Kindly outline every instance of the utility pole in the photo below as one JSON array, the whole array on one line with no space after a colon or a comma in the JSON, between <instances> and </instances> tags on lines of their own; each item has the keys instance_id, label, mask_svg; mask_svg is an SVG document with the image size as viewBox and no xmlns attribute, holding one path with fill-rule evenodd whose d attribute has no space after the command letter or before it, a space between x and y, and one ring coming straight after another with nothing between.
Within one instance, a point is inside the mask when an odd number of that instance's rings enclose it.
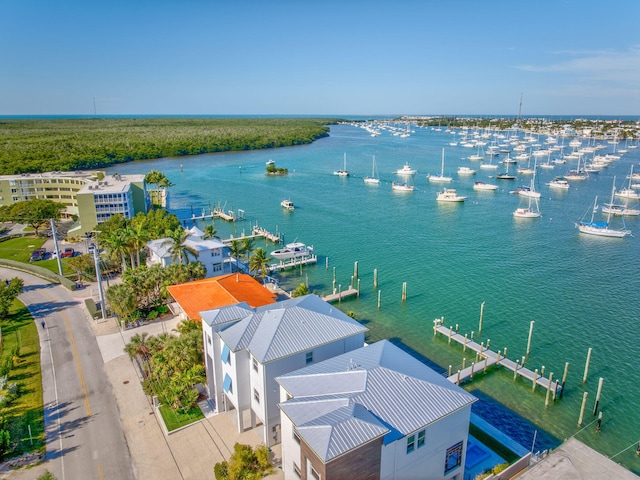
<instances>
[{"instance_id":1,"label":"utility pole","mask_svg":"<svg viewBox=\"0 0 640 480\"><path fill-rule=\"evenodd\" d=\"M100 272L99 261L98 248L94 246L93 253L94 261L98 286L102 318L103 319L107 319L104 293L102 287L101 270Z\"/></svg>"},{"instance_id":2,"label":"utility pole","mask_svg":"<svg viewBox=\"0 0 640 480\"><path fill-rule=\"evenodd\" d=\"M58 243L56 230L55 229L55 221L52 217L50 220L50 224L52 235L54 242L54 246L56 254L57 262L60 277L61 276L63 276L63 272Z\"/></svg>"}]
</instances>

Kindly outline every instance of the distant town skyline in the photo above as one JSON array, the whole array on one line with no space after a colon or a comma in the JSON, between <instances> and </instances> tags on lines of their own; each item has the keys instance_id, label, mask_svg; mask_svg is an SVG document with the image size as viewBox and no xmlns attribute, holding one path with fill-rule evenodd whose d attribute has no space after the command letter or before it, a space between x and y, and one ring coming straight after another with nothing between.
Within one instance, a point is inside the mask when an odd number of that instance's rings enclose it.
<instances>
[{"instance_id":1,"label":"distant town skyline","mask_svg":"<svg viewBox=\"0 0 640 480\"><path fill-rule=\"evenodd\" d=\"M640 115L640 45L636 32L640 1L624 0L607 7L596 1L548 0L532 3L460 0L448 2L401 0L394 2L336 1L315 2L277 1L214 2L202 0L87 3L74 0L56 3L39 0L6 0L0 20L0 115L297 115L365 115L458 114L517 115L522 94L522 115Z\"/></svg>"}]
</instances>

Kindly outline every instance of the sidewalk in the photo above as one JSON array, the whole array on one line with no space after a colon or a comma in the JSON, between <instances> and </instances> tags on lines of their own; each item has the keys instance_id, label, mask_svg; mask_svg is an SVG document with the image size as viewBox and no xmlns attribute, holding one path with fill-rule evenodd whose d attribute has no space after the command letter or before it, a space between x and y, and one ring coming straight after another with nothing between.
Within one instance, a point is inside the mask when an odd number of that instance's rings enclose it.
<instances>
[{"instance_id":1,"label":"sidewalk","mask_svg":"<svg viewBox=\"0 0 640 480\"><path fill-rule=\"evenodd\" d=\"M261 427L239 433L235 424L235 412L226 412L211 416L169 435L165 435L147 396L143 392L138 373L132 362L124 351L124 347L133 335L145 332L151 335L172 331L180 321L177 317L167 317L143 326L121 331L115 318L95 320L91 318L84 304L85 298L93 298L97 293L97 284L86 284L85 288L70 293L82 308L86 321L90 324L97 341L104 364L104 369L112 388L131 458L135 479L176 480L209 480L215 478L213 470L216 463L229 459L235 442L255 446L261 443L262 436ZM47 471L47 461L32 468L16 470L0 476L4 479L21 480L32 480ZM276 467L275 473L267 478L275 480L284 480L283 471ZM276 466L280 461L280 445L272 449Z\"/></svg>"},{"instance_id":2,"label":"sidewalk","mask_svg":"<svg viewBox=\"0 0 640 480\"><path fill-rule=\"evenodd\" d=\"M239 433L235 424L234 411L211 416L168 436L164 434L147 396L143 392L137 372L132 362L124 352L124 346L133 335L145 332L151 335L172 331L180 321L177 317L168 317L143 326L121 331L115 319L92 320L87 313L86 317L95 334L104 363L104 367L113 389L132 460L135 474L138 479L214 479L214 464L228 459L233 451L233 446L236 442L256 446L262 442L261 427ZM83 302L97 288L90 284L87 288L74 292L74 297ZM268 478L276 480L284 480L284 473L277 468L276 473ZM273 449L276 460L280 462L280 447Z\"/></svg>"}]
</instances>

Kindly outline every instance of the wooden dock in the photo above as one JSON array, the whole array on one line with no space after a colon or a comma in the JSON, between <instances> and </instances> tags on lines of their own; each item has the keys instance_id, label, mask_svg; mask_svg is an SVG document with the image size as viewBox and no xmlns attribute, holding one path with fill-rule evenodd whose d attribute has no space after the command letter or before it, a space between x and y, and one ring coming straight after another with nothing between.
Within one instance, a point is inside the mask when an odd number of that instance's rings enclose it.
<instances>
[{"instance_id":1,"label":"wooden dock","mask_svg":"<svg viewBox=\"0 0 640 480\"><path fill-rule=\"evenodd\" d=\"M295 268L304 265L317 264L317 255L309 255L302 257L294 258L269 265L269 272L275 272L291 268Z\"/></svg>"},{"instance_id":2,"label":"wooden dock","mask_svg":"<svg viewBox=\"0 0 640 480\"><path fill-rule=\"evenodd\" d=\"M451 327L445 327L442 323L444 319L436 319L434 322L434 337L439 333L448 338L449 344L453 341L462 345L464 350L469 349L477 354L479 360L468 367L466 367L448 376L448 380L457 384L473 378L473 375L486 371L491 366L496 365L504 367L514 373L514 377L519 376L524 378L541 387L545 390L549 390L553 395L554 399L561 389L557 381L552 381L535 371L533 371L501 355L501 352L494 352L482 344L480 344L458 333Z\"/></svg>"},{"instance_id":3,"label":"wooden dock","mask_svg":"<svg viewBox=\"0 0 640 480\"><path fill-rule=\"evenodd\" d=\"M277 244L281 241L280 235L272 233L265 229L261 227L255 226L252 230L253 236L265 238L270 241Z\"/></svg>"},{"instance_id":4,"label":"wooden dock","mask_svg":"<svg viewBox=\"0 0 640 480\"><path fill-rule=\"evenodd\" d=\"M344 291L338 292L322 297L324 301L331 303L331 302L340 301L343 299L358 295L359 294L358 290L352 287L350 287Z\"/></svg>"}]
</instances>

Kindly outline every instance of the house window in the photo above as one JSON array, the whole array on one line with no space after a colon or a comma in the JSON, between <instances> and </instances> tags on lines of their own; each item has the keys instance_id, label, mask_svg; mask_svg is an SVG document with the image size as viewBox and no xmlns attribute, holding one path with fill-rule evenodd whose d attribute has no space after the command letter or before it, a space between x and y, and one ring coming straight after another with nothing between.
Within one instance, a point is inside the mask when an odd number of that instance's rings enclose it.
<instances>
[{"instance_id":1,"label":"house window","mask_svg":"<svg viewBox=\"0 0 640 480\"><path fill-rule=\"evenodd\" d=\"M320 480L320 475L312 466L310 472L311 473L311 477L315 480Z\"/></svg>"},{"instance_id":2,"label":"house window","mask_svg":"<svg viewBox=\"0 0 640 480\"><path fill-rule=\"evenodd\" d=\"M445 474L457 467L461 465L462 461L462 454L463 442L461 441L456 444L448 448L446 452L445 467Z\"/></svg>"},{"instance_id":3,"label":"house window","mask_svg":"<svg viewBox=\"0 0 640 480\"><path fill-rule=\"evenodd\" d=\"M306 363L307 365L313 362L313 352L311 351L306 353Z\"/></svg>"},{"instance_id":4,"label":"house window","mask_svg":"<svg viewBox=\"0 0 640 480\"><path fill-rule=\"evenodd\" d=\"M256 358L254 356L252 359L253 370L256 372L258 372L258 362Z\"/></svg>"},{"instance_id":5,"label":"house window","mask_svg":"<svg viewBox=\"0 0 640 480\"><path fill-rule=\"evenodd\" d=\"M211 337L208 334L207 337L207 341L210 346L212 343Z\"/></svg>"},{"instance_id":6,"label":"house window","mask_svg":"<svg viewBox=\"0 0 640 480\"><path fill-rule=\"evenodd\" d=\"M260 395L257 389L254 389L253 392L253 396L255 401L259 404L260 402Z\"/></svg>"},{"instance_id":7,"label":"house window","mask_svg":"<svg viewBox=\"0 0 640 480\"><path fill-rule=\"evenodd\" d=\"M415 449L415 435L412 435L407 438L407 442L406 453L408 454L412 453Z\"/></svg>"},{"instance_id":8,"label":"house window","mask_svg":"<svg viewBox=\"0 0 640 480\"><path fill-rule=\"evenodd\" d=\"M229 365L231 365L231 363L230 350L226 344L223 344L223 347L221 355L221 360L225 363Z\"/></svg>"},{"instance_id":9,"label":"house window","mask_svg":"<svg viewBox=\"0 0 640 480\"><path fill-rule=\"evenodd\" d=\"M424 446L425 442L425 430L423 430L418 433L417 449L418 448L420 448Z\"/></svg>"},{"instance_id":10,"label":"house window","mask_svg":"<svg viewBox=\"0 0 640 480\"><path fill-rule=\"evenodd\" d=\"M293 465L294 474L295 474L297 478L302 478L301 473L300 467L294 462Z\"/></svg>"}]
</instances>

